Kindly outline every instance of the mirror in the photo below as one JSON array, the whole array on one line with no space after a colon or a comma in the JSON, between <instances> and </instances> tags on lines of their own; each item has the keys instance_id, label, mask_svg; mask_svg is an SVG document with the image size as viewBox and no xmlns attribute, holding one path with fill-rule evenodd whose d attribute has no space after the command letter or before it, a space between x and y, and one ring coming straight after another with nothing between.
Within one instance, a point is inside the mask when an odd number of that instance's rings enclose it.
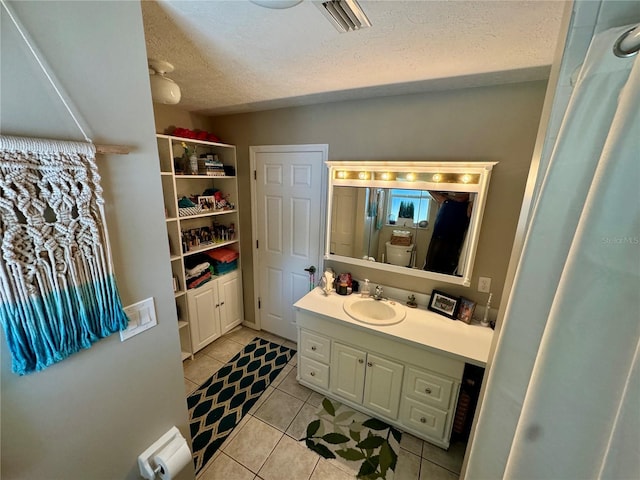
<instances>
[{"instance_id":1,"label":"mirror","mask_svg":"<svg viewBox=\"0 0 640 480\"><path fill-rule=\"evenodd\" d=\"M490 174L495 162L450 162L444 163L426 162L396 163L366 162L328 162L330 172L328 222L325 258L395 272L469 286Z\"/></svg>"}]
</instances>

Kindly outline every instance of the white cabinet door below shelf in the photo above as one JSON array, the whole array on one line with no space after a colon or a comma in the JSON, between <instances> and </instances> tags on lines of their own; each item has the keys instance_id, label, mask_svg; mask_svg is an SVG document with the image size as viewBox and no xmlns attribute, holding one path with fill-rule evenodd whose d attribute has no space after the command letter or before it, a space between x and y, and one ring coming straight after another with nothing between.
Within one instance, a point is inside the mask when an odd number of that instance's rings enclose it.
<instances>
[{"instance_id":1,"label":"white cabinet door below shelf","mask_svg":"<svg viewBox=\"0 0 640 480\"><path fill-rule=\"evenodd\" d=\"M221 334L225 334L242 322L242 301L240 273L236 270L225 275L216 280L218 288L220 311Z\"/></svg>"},{"instance_id":2,"label":"white cabinet door below shelf","mask_svg":"<svg viewBox=\"0 0 640 480\"><path fill-rule=\"evenodd\" d=\"M332 350L331 375L331 391L340 396L357 403L361 404L363 398L365 363L366 353L362 351L334 342Z\"/></svg>"},{"instance_id":3,"label":"white cabinet door below shelf","mask_svg":"<svg viewBox=\"0 0 640 480\"><path fill-rule=\"evenodd\" d=\"M216 287L216 282L212 281L196 289L187 292L187 296L190 328L192 340L192 347L194 353L200 350L220 336L220 322L218 312L218 307Z\"/></svg>"},{"instance_id":4,"label":"white cabinet door below shelf","mask_svg":"<svg viewBox=\"0 0 640 480\"><path fill-rule=\"evenodd\" d=\"M403 373L404 368L402 364L380 357L374 354L369 353L367 356L364 396L364 406L385 416L394 419L398 418L398 411L399 407Z\"/></svg>"}]
</instances>

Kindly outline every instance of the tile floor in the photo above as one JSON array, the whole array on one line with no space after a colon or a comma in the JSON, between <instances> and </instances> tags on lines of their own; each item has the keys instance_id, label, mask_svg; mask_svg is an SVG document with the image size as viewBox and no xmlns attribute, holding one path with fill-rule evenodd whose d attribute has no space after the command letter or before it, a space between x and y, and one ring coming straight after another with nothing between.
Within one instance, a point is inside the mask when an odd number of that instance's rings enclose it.
<instances>
[{"instance_id":1,"label":"tile floor","mask_svg":"<svg viewBox=\"0 0 640 480\"><path fill-rule=\"evenodd\" d=\"M303 437L308 424L319 407L323 396L299 384L296 379L297 354L292 359L230 435L209 463L198 476L198 480L349 480L355 479L355 472L333 460L325 460L296 440ZM451 480L458 479L465 448L465 444L454 444L446 451L403 432L395 480ZM196 354L194 360L186 360L183 365L184 371L185 393L188 395L220 368L256 336L296 349L296 344L264 331L258 332L245 327L239 327Z\"/></svg>"}]
</instances>

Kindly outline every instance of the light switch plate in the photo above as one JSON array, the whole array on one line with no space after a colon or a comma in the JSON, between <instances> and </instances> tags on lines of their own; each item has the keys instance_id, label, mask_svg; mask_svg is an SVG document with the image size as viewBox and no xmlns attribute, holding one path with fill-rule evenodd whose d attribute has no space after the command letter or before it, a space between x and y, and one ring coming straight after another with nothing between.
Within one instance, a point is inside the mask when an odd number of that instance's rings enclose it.
<instances>
[{"instance_id":1,"label":"light switch plate","mask_svg":"<svg viewBox=\"0 0 640 480\"><path fill-rule=\"evenodd\" d=\"M125 313L129 319L129 323L127 329L120 332L121 341L124 341L156 325L157 325L157 320L154 301L153 297L147 299L124 308Z\"/></svg>"}]
</instances>

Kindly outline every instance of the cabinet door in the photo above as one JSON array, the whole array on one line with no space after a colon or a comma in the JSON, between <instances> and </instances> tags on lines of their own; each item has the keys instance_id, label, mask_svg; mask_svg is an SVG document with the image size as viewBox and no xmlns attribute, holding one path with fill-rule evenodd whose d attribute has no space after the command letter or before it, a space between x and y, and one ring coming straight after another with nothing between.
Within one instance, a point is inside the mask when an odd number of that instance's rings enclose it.
<instances>
[{"instance_id":1,"label":"cabinet door","mask_svg":"<svg viewBox=\"0 0 640 480\"><path fill-rule=\"evenodd\" d=\"M332 349L331 376L331 391L340 396L357 403L362 403L363 396L365 365L366 353L362 351L334 342Z\"/></svg>"},{"instance_id":2,"label":"cabinet door","mask_svg":"<svg viewBox=\"0 0 640 480\"><path fill-rule=\"evenodd\" d=\"M187 292L188 301L189 319L193 351L195 352L201 349L213 341L220 336L220 328L216 287L216 281L212 281L196 289Z\"/></svg>"},{"instance_id":3,"label":"cabinet door","mask_svg":"<svg viewBox=\"0 0 640 480\"><path fill-rule=\"evenodd\" d=\"M400 402L401 388L404 368L402 364L383 358L373 354L368 354L367 359L367 363L364 393L364 406L389 418L396 419L398 415L398 411Z\"/></svg>"},{"instance_id":4,"label":"cabinet door","mask_svg":"<svg viewBox=\"0 0 640 480\"><path fill-rule=\"evenodd\" d=\"M228 332L236 326L240 324L242 320L242 308L241 283L239 271L235 271L221 277L217 280L218 286L220 310L221 333L224 334Z\"/></svg>"}]
</instances>

